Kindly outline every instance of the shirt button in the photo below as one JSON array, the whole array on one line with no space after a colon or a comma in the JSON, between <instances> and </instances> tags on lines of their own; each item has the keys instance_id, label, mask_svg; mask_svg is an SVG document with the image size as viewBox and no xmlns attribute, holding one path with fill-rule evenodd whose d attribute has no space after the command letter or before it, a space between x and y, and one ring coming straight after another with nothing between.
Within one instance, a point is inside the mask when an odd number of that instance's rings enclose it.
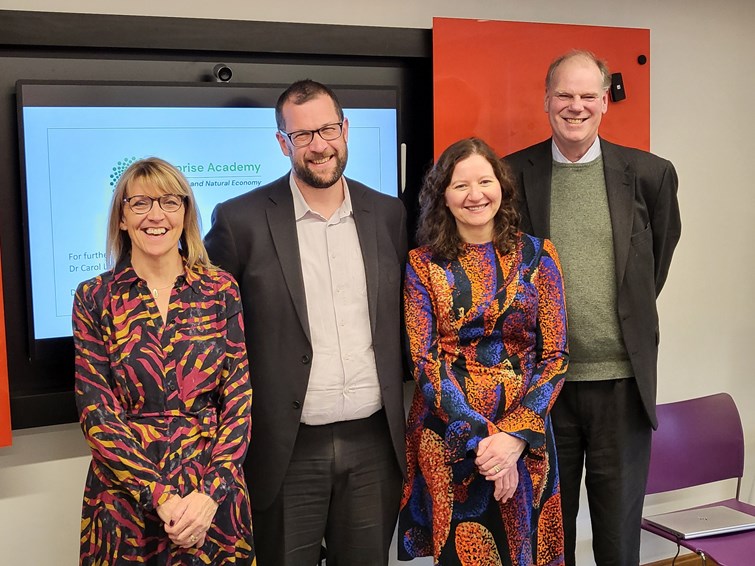
<instances>
[{"instance_id":1,"label":"shirt button","mask_svg":"<svg viewBox=\"0 0 755 566\"><path fill-rule=\"evenodd\" d=\"M300 407L301 409L301 403L298 401L294 401L292 404L292 408L297 411Z\"/></svg>"},{"instance_id":2,"label":"shirt button","mask_svg":"<svg viewBox=\"0 0 755 566\"><path fill-rule=\"evenodd\" d=\"M171 383L168 384L168 389L171 391L175 391L176 389L176 384L171 382Z\"/></svg>"},{"instance_id":3,"label":"shirt button","mask_svg":"<svg viewBox=\"0 0 755 566\"><path fill-rule=\"evenodd\" d=\"M301 358L301 363L304 364L309 364L310 362L311 361L309 356L305 354Z\"/></svg>"}]
</instances>

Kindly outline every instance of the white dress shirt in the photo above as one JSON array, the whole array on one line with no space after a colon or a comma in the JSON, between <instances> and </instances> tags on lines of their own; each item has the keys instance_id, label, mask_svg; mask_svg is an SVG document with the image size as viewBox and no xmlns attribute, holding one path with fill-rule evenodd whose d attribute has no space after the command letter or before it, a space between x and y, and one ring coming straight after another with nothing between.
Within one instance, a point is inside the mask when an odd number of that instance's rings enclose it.
<instances>
[{"instance_id":1,"label":"white dress shirt","mask_svg":"<svg viewBox=\"0 0 755 566\"><path fill-rule=\"evenodd\" d=\"M588 150L579 160L573 163L589 163L598 158L601 154L600 140L597 136ZM557 146L554 140L552 140L552 156L554 161L561 163L572 163L568 158L566 158Z\"/></svg>"},{"instance_id":2,"label":"white dress shirt","mask_svg":"<svg viewBox=\"0 0 755 566\"><path fill-rule=\"evenodd\" d=\"M369 417L383 406L373 349L364 264L346 180L343 177L344 202L328 220L310 208L296 185L294 178L290 176L302 270L313 353L311 370L301 420L304 424L317 425Z\"/></svg>"}]
</instances>

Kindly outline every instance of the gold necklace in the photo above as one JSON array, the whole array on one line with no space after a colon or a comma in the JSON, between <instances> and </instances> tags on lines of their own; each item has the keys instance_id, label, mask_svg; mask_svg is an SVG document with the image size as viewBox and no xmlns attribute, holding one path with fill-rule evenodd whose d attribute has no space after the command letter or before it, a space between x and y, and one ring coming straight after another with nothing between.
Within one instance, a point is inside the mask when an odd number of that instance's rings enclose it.
<instances>
[{"instance_id":1,"label":"gold necklace","mask_svg":"<svg viewBox=\"0 0 755 566\"><path fill-rule=\"evenodd\" d=\"M152 287L147 284L148 288L151 292L154 298L159 298L159 292L174 287L179 276L181 276L182 272L175 275L173 279L168 285L164 286L156 286ZM146 279L143 280L147 283Z\"/></svg>"},{"instance_id":2,"label":"gold necklace","mask_svg":"<svg viewBox=\"0 0 755 566\"><path fill-rule=\"evenodd\" d=\"M167 289L171 288L175 285L174 284L170 284L170 285L163 287L153 287L151 290L152 294L154 298L158 298L159 296L159 291L163 291Z\"/></svg>"}]
</instances>

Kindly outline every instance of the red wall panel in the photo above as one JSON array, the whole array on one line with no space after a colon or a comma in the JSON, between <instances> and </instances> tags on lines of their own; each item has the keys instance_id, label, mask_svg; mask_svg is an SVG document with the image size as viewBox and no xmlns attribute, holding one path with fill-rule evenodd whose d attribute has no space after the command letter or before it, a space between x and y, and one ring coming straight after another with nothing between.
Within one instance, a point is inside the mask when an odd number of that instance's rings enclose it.
<instances>
[{"instance_id":1,"label":"red wall panel","mask_svg":"<svg viewBox=\"0 0 755 566\"><path fill-rule=\"evenodd\" d=\"M435 155L458 139L474 135L485 139L502 156L550 137L550 130L544 107L544 78L550 62L559 55L575 48L590 50L607 61L612 72L622 72L627 98L617 103L611 103L601 125L601 135L610 141L647 150L650 145L650 76L649 29L639 29L556 24L435 18L433 24L433 47ZM637 62L640 55L647 57L646 65Z\"/></svg>"}]
</instances>

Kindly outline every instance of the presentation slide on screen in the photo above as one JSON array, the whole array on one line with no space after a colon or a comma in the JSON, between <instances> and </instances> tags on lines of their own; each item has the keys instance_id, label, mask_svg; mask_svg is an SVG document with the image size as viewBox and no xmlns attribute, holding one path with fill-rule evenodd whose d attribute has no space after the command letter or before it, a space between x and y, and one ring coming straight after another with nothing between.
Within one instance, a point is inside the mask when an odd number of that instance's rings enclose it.
<instances>
[{"instance_id":1,"label":"presentation slide on screen","mask_svg":"<svg viewBox=\"0 0 755 566\"><path fill-rule=\"evenodd\" d=\"M274 109L270 108L123 108L27 107L23 109L23 123L34 334L36 339L70 336L72 298L78 283L105 271L105 244L107 216L113 190L121 173L135 160L150 156L161 157L181 169L192 185L198 203L204 234L210 228L212 210L216 204L274 180L290 170L290 162L282 153L275 137ZM390 195L398 195L396 109L344 109L349 122L349 156L346 175Z\"/></svg>"}]
</instances>

